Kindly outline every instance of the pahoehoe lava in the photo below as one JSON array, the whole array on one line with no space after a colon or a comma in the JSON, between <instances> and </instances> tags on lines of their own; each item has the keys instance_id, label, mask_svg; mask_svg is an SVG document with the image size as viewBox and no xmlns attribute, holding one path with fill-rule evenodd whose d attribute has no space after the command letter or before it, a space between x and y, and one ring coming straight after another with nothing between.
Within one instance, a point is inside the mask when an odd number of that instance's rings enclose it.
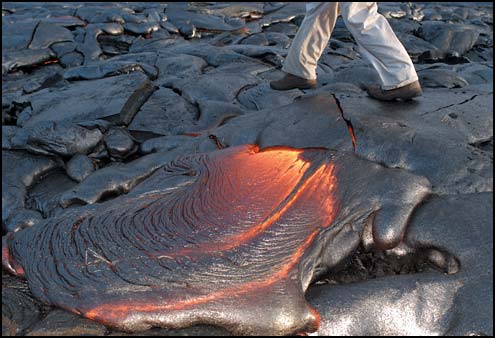
<instances>
[{"instance_id":1,"label":"pahoehoe lava","mask_svg":"<svg viewBox=\"0 0 495 338\"><path fill-rule=\"evenodd\" d=\"M252 144L181 157L161 168L128 194L103 203L70 209L41 225L8 234L3 250L3 263L12 273L25 276L34 295L46 303L55 305L121 330L140 331L155 326L179 328L201 323L219 325L236 334L289 334L317 330L320 316L305 300L304 293L311 282L354 252L365 236L378 249L389 249L401 244L411 212L431 192L428 180L399 169L391 169L357 157L353 154L318 148L299 149L284 147L272 147L261 150Z\"/></svg>"}]
</instances>

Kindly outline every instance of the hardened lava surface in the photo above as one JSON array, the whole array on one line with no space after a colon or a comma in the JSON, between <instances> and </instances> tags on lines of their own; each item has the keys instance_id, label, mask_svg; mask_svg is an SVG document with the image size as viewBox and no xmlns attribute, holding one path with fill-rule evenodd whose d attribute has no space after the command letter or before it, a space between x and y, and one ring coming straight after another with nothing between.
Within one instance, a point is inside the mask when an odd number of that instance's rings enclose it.
<instances>
[{"instance_id":1,"label":"hardened lava surface","mask_svg":"<svg viewBox=\"0 0 495 338\"><path fill-rule=\"evenodd\" d=\"M4 265L17 274L25 277L34 295L46 303L58 306L117 329L139 331L155 326L178 328L198 324L212 324L221 326L236 334L286 334L315 331L319 325L319 314L305 301L304 294L311 281L353 253L362 240L366 222L372 220L370 240L379 249L392 248L401 243L410 214L429 192L428 180L399 169L388 169L345 152L341 153L320 148L301 149L285 147L272 147L261 150L252 144L212 152L180 157L166 165L128 194L100 204L71 209L41 226L28 228L9 235L4 250Z\"/></svg>"}]
</instances>

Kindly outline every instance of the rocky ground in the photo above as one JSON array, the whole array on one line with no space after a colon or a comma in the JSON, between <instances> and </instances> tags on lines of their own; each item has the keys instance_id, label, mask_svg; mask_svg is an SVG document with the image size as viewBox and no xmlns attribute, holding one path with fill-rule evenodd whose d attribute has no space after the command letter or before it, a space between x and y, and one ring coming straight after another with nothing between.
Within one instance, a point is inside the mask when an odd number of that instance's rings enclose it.
<instances>
[{"instance_id":1,"label":"rocky ground","mask_svg":"<svg viewBox=\"0 0 495 338\"><path fill-rule=\"evenodd\" d=\"M365 85L378 82L376 72L362 59L352 37L340 19L318 66L318 88L280 92L270 89L268 81L282 77L281 65L306 10L302 3L2 3L2 234L41 224L68 209L107 201L131 190L176 156L247 144L329 148L349 152L391 168L400 168L428 178L434 194L413 213L408 231L410 238L452 253L461 264L458 273L445 275L430 266L440 255L432 249L422 257L397 257L396 252L376 253L362 248L344 265L310 287L306 297L322 316L319 335L411 335L493 335L493 3L382 3L379 7L412 57L424 89L424 96L408 103L384 103L370 99L363 90ZM24 280L2 273L2 335L122 335L112 329L34 300ZM141 335L224 335L229 333L213 326L199 326L181 330L154 329ZM326 113L325 99L334 95L342 112L338 118Z\"/></svg>"}]
</instances>

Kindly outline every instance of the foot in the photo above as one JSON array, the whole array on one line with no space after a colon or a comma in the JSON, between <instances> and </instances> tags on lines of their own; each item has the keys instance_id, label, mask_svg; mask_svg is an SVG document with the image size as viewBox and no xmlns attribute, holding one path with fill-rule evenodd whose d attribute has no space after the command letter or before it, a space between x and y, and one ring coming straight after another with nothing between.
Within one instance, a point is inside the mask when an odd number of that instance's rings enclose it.
<instances>
[{"instance_id":1,"label":"foot","mask_svg":"<svg viewBox=\"0 0 495 338\"><path fill-rule=\"evenodd\" d=\"M389 90L384 90L378 85L368 87L367 92L369 96L378 100L385 101L390 101L397 100L406 101L410 100L415 97L421 96L423 93L422 89L418 81L413 82L413 83L397 88Z\"/></svg>"},{"instance_id":2,"label":"foot","mask_svg":"<svg viewBox=\"0 0 495 338\"><path fill-rule=\"evenodd\" d=\"M316 87L316 80L312 80L303 78L290 74L286 74L282 79L270 82L270 88L277 90L288 90L297 88L300 89L310 89Z\"/></svg>"}]
</instances>

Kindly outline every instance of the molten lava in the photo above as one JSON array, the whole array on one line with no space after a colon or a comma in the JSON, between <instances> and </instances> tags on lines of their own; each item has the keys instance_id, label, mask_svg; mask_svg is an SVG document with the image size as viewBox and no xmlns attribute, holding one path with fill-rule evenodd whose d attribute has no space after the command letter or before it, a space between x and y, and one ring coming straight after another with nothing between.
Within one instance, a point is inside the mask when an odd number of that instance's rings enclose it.
<instances>
[{"instance_id":1,"label":"molten lava","mask_svg":"<svg viewBox=\"0 0 495 338\"><path fill-rule=\"evenodd\" d=\"M59 60L57 59L52 59L50 60L44 61L42 64L42 65L46 65L50 64L59 63Z\"/></svg>"},{"instance_id":2,"label":"molten lava","mask_svg":"<svg viewBox=\"0 0 495 338\"><path fill-rule=\"evenodd\" d=\"M317 268L325 267L328 247L344 225L351 223L357 229L364 227L364 220L379 210L386 213L379 219L398 228L397 235L384 227L388 245L395 245L402 234L405 223L389 222L387 217L395 217L397 207L405 188L421 186L412 175L394 171L391 179L382 173L387 170L348 154L338 155L324 149L298 149L283 147L273 147L261 150L256 146L249 145L229 148L206 154L197 154L179 158L162 168L140 185L138 190L146 193L130 193L99 205L73 209L42 226L25 229L6 238L3 250L3 262L11 273L24 274L34 295L49 304L56 305L119 329L134 331L145 330L152 326L183 327L201 323L220 325L238 334L285 334L317 330L319 314L307 304L304 294ZM401 182L385 191L389 194L398 193L385 201L394 201L391 213L374 193L383 193L383 183ZM351 251L338 249L329 260L335 264ZM405 213L410 213L415 204L409 200ZM376 239L381 240L381 228L377 228ZM356 191L356 183L365 185Z\"/></svg>"},{"instance_id":3,"label":"molten lava","mask_svg":"<svg viewBox=\"0 0 495 338\"><path fill-rule=\"evenodd\" d=\"M349 131L349 133L351 137L352 142L354 151L355 151L357 146L357 142L353 127L349 120L345 120Z\"/></svg>"}]
</instances>

